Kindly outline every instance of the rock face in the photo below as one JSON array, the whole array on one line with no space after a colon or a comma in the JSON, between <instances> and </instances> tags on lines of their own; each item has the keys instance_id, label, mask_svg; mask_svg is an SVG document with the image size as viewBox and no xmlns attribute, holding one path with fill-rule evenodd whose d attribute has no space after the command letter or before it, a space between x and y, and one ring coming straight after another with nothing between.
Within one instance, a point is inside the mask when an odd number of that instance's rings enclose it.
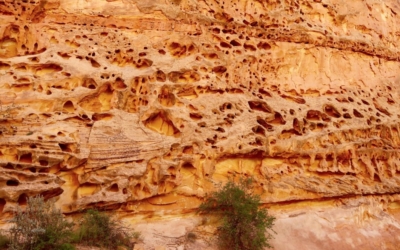
<instances>
[{"instance_id":1,"label":"rock face","mask_svg":"<svg viewBox=\"0 0 400 250\"><path fill-rule=\"evenodd\" d=\"M41 194L47 197L59 197L58 204L66 214L90 207L101 207L116 211L120 214L152 217L181 214L194 211L206 193L214 190L230 178L252 175L257 183L254 192L261 194L262 201L278 211L280 204L296 204L301 201L321 202L346 200L346 204L364 195L380 203L384 212L399 207L400 177L400 129L399 125L400 75L400 3L396 0L379 1L375 0L251 0L233 1L211 0L1 0L0 9L0 211L5 219L19 205L24 205L27 196Z\"/></svg>"}]
</instances>

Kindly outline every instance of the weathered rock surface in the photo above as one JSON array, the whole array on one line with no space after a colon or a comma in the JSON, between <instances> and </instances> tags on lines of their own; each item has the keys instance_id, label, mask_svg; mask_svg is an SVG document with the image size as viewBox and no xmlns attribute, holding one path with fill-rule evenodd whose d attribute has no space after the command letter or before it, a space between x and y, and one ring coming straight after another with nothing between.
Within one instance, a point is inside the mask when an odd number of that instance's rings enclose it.
<instances>
[{"instance_id":1,"label":"weathered rock surface","mask_svg":"<svg viewBox=\"0 0 400 250\"><path fill-rule=\"evenodd\" d=\"M194 211L203 196L234 176L254 176L262 201L272 207L288 204L295 206L303 201L323 202L327 200L354 199L367 195L380 202L385 213L399 207L400 177L399 97L400 93L400 3L396 0L313 0L247 0L237 1L201 0L1 0L0 6L0 209L3 218L9 217L18 204L23 205L27 196L41 194L47 197L59 197L58 204L66 214L95 206L117 211L121 215L145 218L183 214ZM296 223L297 219L290 217L277 222L281 225ZM334 203L329 209L340 213L340 203ZM354 241L346 247L361 246Z\"/></svg>"}]
</instances>

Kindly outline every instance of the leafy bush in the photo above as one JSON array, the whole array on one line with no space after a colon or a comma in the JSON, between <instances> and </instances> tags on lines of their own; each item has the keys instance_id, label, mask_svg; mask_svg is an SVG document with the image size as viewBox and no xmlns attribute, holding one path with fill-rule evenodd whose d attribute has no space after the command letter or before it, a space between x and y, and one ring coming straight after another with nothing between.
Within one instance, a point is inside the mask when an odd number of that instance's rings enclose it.
<instances>
[{"instance_id":1,"label":"leafy bush","mask_svg":"<svg viewBox=\"0 0 400 250\"><path fill-rule=\"evenodd\" d=\"M44 249L48 250L55 249L59 249L68 242L72 232L73 223L67 222L64 218L60 210L56 208L53 200L44 201L42 196L33 197L27 198L27 205L24 212L19 206L14 218L10 221L15 224L10 230L10 243L9 245L11 250L39 250Z\"/></svg>"},{"instance_id":2,"label":"leafy bush","mask_svg":"<svg viewBox=\"0 0 400 250\"><path fill-rule=\"evenodd\" d=\"M61 211L56 208L53 200L45 201L42 196L27 198L27 205L24 211L19 206L14 217L10 222L14 224L7 235L0 234L0 249L21 250L75 250L75 246L71 243L82 243L107 249L117 249L119 246L132 247L133 243L139 239L140 233L133 231L129 231L129 228L123 227L121 223L104 213L94 210L88 210L84 215L77 231L73 232L74 223L69 222L65 220Z\"/></svg>"},{"instance_id":3,"label":"leafy bush","mask_svg":"<svg viewBox=\"0 0 400 250\"><path fill-rule=\"evenodd\" d=\"M220 190L210 195L199 207L199 212L216 213L222 215L222 225L218 229L218 241L221 249L240 250L260 250L265 247L272 248L268 241L273 238L270 231L274 232L272 228L275 218L268 215L267 209L259 209L260 201L259 197L250 193L250 188L252 183L252 179L241 180L239 184L230 181Z\"/></svg>"},{"instance_id":4,"label":"leafy bush","mask_svg":"<svg viewBox=\"0 0 400 250\"><path fill-rule=\"evenodd\" d=\"M7 249L8 246L10 242L9 237L8 237L2 233L0 233L0 249Z\"/></svg>"},{"instance_id":5,"label":"leafy bush","mask_svg":"<svg viewBox=\"0 0 400 250\"><path fill-rule=\"evenodd\" d=\"M106 214L97 210L90 209L84 215L78 231L74 237L74 241L78 243L83 243L88 245L102 247L108 249L115 249L119 246L132 247L131 239L139 239L139 233L136 232L130 233L128 228L124 227L120 222L112 218Z\"/></svg>"},{"instance_id":6,"label":"leafy bush","mask_svg":"<svg viewBox=\"0 0 400 250\"><path fill-rule=\"evenodd\" d=\"M75 246L69 243L65 243L60 246L59 250L75 250Z\"/></svg>"}]
</instances>

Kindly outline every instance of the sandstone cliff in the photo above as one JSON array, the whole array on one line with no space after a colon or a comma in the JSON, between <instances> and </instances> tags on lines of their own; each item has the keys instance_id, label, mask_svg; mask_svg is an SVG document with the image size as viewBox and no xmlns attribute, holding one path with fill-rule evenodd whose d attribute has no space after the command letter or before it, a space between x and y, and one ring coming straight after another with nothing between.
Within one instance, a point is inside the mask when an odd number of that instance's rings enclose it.
<instances>
[{"instance_id":1,"label":"sandstone cliff","mask_svg":"<svg viewBox=\"0 0 400 250\"><path fill-rule=\"evenodd\" d=\"M265 204L283 216L282 206L308 210L308 205L329 203L327 210L349 206L359 209L365 206L369 214L385 214L390 217L400 205L400 130L399 126L400 66L400 2L396 0L307 0L60 0L1 0L0 6L0 208L3 218L8 218L17 205L23 205L27 196L41 194L47 197L59 197L58 204L65 213L72 213L88 207L102 207L132 218L159 218L166 215L181 215L194 211L203 196L234 176L253 176L258 187L253 191L260 194ZM394 218L385 224L400 229ZM298 223L293 216L287 223Z\"/></svg>"}]
</instances>

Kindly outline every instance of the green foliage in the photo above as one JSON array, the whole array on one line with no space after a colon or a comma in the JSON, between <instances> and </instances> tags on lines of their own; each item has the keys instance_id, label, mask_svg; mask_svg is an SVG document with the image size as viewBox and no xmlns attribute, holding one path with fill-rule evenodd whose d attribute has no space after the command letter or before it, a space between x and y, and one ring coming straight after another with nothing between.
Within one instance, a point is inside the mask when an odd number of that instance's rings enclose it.
<instances>
[{"instance_id":1,"label":"green foliage","mask_svg":"<svg viewBox=\"0 0 400 250\"><path fill-rule=\"evenodd\" d=\"M9 246L11 250L38 250L47 249L45 250L59 249L64 243L68 242L72 232L73 223L67 222L64 218L60 210L56 208L53 200L44 201L43 196L37 196L35 197L31 197L27 199L27 205L25 211L24 211L19 207L14 217L11 221L14 225L10 230L10 242Z\"/></svg>"},{"instance_id":2,"label":"green foliage","mask_svg":"<svg viewBox=\"0 0 400 250\"><path fill-rule=\"evenodd\" d=\"M250 188L252 183L252 179L241 180L239 184L229 181L221 190L210 195L199 207L199 212L216 213L222 215L222 224L218 231L218 238L221 249L240 250L260 250L266 247L271 248L269 241L273 237L270 231L274 232L272 228L275 218L268 215L267 209L259 209L260 201L259 197L250 193Z\"/></svg>"},{"instance_id":3,"label":"green foliage","mask_svg":"<svg viewBox=\"0 0 400 250\"><path fill-rule=\"evenodd\" d=\"M130 233L128 228L123 227L120 222L112 218L105 213L95 210L90 209L84 215L78 231L74 237L74 241L78 243L83 243L88 245L101 247L107 249L115 249L119 246L132 247L131 240L139 238L140 234L137 232Z\"/></svg>"},{"instance_id":4,"label":"green foliage","mask_svg":"<svg viewBox=\"0 0 400 250\"><path fill-rule=\"evenodd\" d=\"M0 249L7 249L8 246L10 242L9 237L8 237L2 233L0 233Z\"/></svg>"},{"instance_id":5,"label":"green foliage","mask_svg":"<svg viewBox=\"0 0 400 250\"><path fill-rule=\"evenodd\" d=\"M133 243L139 240L140 236L140 232L131 231L127 228L122 226L120 222L103 213L96 210L88 210L84 215L77 231L73 232L74 224L65 220L61 211L56 208L53 200L45 201L42 196L27 198L27 205L24 211L19 206L14 217L10 222L14 224L7 234L0 233L0 249L21 250L75 250L75 246L71 243L81 243L89 245L101 247L107 249L117 249L120 245L129 248L133 248Z\"/></svg>"},{"instance_id":6,"label":"green foliage","mask_svg":"<svg viewBox=\"0 0 400 250\"><path fill-rule=\"evenodd\" d=\"M75 246L69 243L65 243L61 245L59 249L60 250L74 250L76 249Z\"/></svg>"}]
</instances>

